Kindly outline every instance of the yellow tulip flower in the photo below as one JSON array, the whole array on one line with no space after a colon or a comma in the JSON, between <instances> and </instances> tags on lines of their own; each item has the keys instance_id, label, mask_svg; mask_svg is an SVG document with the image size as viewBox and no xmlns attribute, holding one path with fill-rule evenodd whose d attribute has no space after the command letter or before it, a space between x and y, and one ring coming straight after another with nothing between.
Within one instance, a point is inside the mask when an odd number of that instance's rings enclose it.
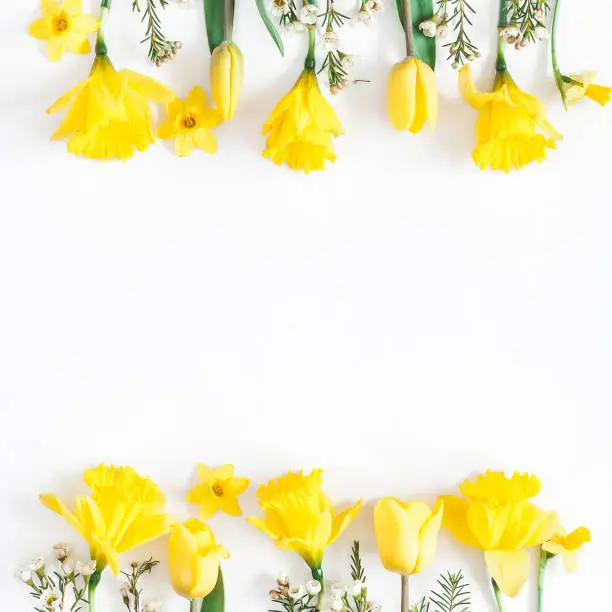
<instances>
[{"instance_id":1,"label":"yellow tulip flower","mask_svg":"<svg viewBox=\"0 0 612 612\"><path fill-rule=\"evenodd\" d=\"M470 65L467 64L459 70L459 87L462 96L473 108L480 111L476 127L477 145L472 154L475 163L483 170L488 167L493 170L502 170L507 173L512 169L519 169L534 161L540 162L547 158L547 148L556 149L556 140L562 139L561 135L554 129L547 119L544 105L537 99L521 90L515 83L506 69L497 73L493 92L486 93L476 90L472 80Z\"/></svg>"},{"instance_id":2,"label":"yellow tulip flower","mask_svg":"<svg viewBox=\"0 0 612 612\"><path fill-rule=\"evenodd\" d=\"M495 582L504 593L512 597L518 594L527 580L530 566L530 556L527 548L541 545L552 537L557 527L557 515L553 512L545 512L528 500L540 492L541 485L536 476L516 473L509 479L503 473L489 471L472 482L466 481L459 487L466 499L454 496L443 496L444 508L443 524L461 543L484 550L488 568Z\"/></svg>"},{"instance_id":3,"label":"yellow tulip flower","mask_svg":"<svg viewBox=\"0 0 612 612\"><path fill-rule=\"evenodd\" d=\"M88 54L91 49L87 34L97 31L99 27L99 21L91 15L82 14L82 0L66 0L59 2L52 0L41 0L40 7L43 16L32 23L29 27L29 34L36 38L47 41L47 55L51 61L56 62L63 56L64 52L68 51L79 54Z\"/></svg>"},{"instance_id":4,"label":"yellow tulip flower","mask_svg":"<svg viewBox=\"0 0 612 612\"><path fill-rule=\"evenodd\" d=\"M176 98L169 102L166 108L168 119L158 128L157 137L163 140L175 138L175 151L178 156L183 157L190 156L196 146L202 150L211 153L215 153L217 149L216 139L211 130L220 124L222 119L218 110L206 106L206 97L204 91L199 87L194 87L189 94L186 101Z\"/></svg>"},{"instance_id":5,"label":"yellow tulip flower","mask_svg":"<svg viewBox=\"0 0 612 612\"><path fill-rule=\"evenodd\" d=\"M175 524L172 531L169 542L169 567L171 582L174 589L179 595L191 599L201 599L211 593L217 582L221 558L228 558L229 554L223 546L216 544L213 532L210 527L198 519L193 518L182 524Z\"/></svg>"},{"instance_id":6,"label":"yellow tulip flower","mask_svg":"<svg viewBox=\"0 0 612 612\"><path fill-rule=\"evenodd\" d=\"M433 513L426 504L419 502L413 502L403 503L395 498L387 497L380 500L376 505L374 513L374 522L379 554L384 567L388 570L399 574L408 575L420 572L429 565L434 559L437 544L438 534L442 525L443 504L438 504Z\"/></svg>"},{"instance_id":7,"label":"yellow tulip flower","mask_svg":"<svg viewBox=\"0 0 612 612\"><path fill-rule=\"evenodd\" d=\"M612 88L600 85L594 84L594 79L598 73L591 71L580 74L572 74L568 76L562 76L562 83L564 99L569 106L585 98L589 98L604 107L610 101Z\"/></svg>"},{"instance_id":8,"label":"yellow tulip flower","mask_svg":"<svg viewBox=\"0 0 612 612\"><path fill-rule=\"evenodd\" d=\"M331 105L324 98L320 90L314 69L306 68L290 92L279 101L263 128L263 134L268 135L263 155L278 165L285 163L293 170L302 170L306 173L315 170L325 170L325 160L333 162L336 157L334 149L333 138L343 134L343 128Z\"/></svg>"},{"instance_id":9,"label":"yellow tulip flower","mask_svg":"<svg viewBox=\"0 0 612 612\"><path fill-rule=\"evenodd\" d=\"M133 156L134 150L145 151L154 140L150 102L167 103L173 98L173 90L150 78L125 69L117 73L106 55L97 55L89 77L70 90L46 111L49 115L70 108L58 129L52 136L53 141L69 138L68 151L78 156L101 160L119 159L125 160Z\"/></svg>"},{"instance_id":10,"label":"yellow tulip flower","mask_svg":"<svg viewBox=\"0 0 612 612\"><path fill-rule=\"evenodd\" d=\"M249 479L242 477L234 477L234 465L224 465L214 470L200 462L197 466L197 473L200 483L191 489L187 495L187 502L200 505L200 515L203 520L207 520L219 510L233 516L238 516L242 513L237 497L249 487Z\"/></svg>"},{"instance_id":11,"label":"yellow tulip flower","mask_svg":"<svg viewBox=\"0 0 612 612\"><path fill-rule=\"evenodd\" d=\"M244 60L240 49L232 42L224 42L215 48L212 54L210 68L210 77L213 99L224 121L231 119L237 107L242 89L244 77Z\"/></svg>"},{"instance_id":12,"label":"yellow tulip flower","mask_svg":"<svg viewBox=\"0 0 612 612\"><path fill-rule=\"evenodd\" d=\"M438 113L438 96L434 71L424 62L414 57L409 57L395 65L391 71L388 86L388 107L390 120L395 129L399 131L409 131L415 134L421 131L427 121L430 131L436 127Z\"/></svg>"},{"instance_id":13,"label":"yellow tulip flower","mask_svg":"<svg viewBox=\"0 0 612 612\"><path fill-rule=\"evenodd\" d=\"M580 527L568 534L563 528L559 526L556 532L549 541L542 544L542 549L552 556L560 555L562 559L566 571L571 572L576 571L578 564L578 558L577 551L586 543L591 541L590 531L584 527Z\"/></svg>"},{"instance_id":14,"label":"yellow tulip flower","mask_svg":"<svg viewBox=\"0 0 612 612\"><path fill-rule=\"evenodd\" d=\"M91 496L77 496L74 511L70 511L67 506L52 493L44 493L39 496L44 506L64 517L70 526L77 530L89 544L91 556L97 563L97 571L102 571L107 563L116 576L120 570L119 554L159 537L170 530L174 521L172 517L162 512L165 504L165 499L156 485L148 478L143 478L130 467L108 467L102 464L96 468L85 471L84 481L92 490Z\"/></svg>"},{"instance_id":15,"label":"yellow tulip flower","mask_svg":"<svg viewBox=\"0 0 612 612\"><path fill-rule=\"evenodd\" d=\"M313 575L318 579L322 578L320 571L325 548L337 539L359 512L362 503L361 501L343 512L336 514L330 498L322 491L322 469L315 469L308 475L290 472L260 487L257 494L259 503L265 514L264 519L254 517L247 519L250 523L274 539L277 548L298 552L313 571Z\"/></svg>"}]
</instances>

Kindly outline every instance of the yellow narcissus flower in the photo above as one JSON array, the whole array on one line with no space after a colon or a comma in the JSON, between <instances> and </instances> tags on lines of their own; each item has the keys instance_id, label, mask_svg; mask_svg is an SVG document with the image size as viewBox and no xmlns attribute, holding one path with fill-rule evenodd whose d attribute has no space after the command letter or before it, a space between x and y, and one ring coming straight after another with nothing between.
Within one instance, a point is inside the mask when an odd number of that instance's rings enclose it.
<instances>
[{"instance_id":1,"label":"yellow narcissus flower","mask_svg":"<svg viewBox=\"0 0 612 612\"><path fill-rule=\"evenodd\" d=\"M90 545L91 558L97 562L99 572L108 564L115 575L119 573L120 567L119 554L161 536L169 531L174 521L169 515L163 513L165 499L156 485L148 478L143 478L130 467L108 467L102 464L95 469L85 470L84 482L92 489L91 496L77 496L73 512L52 493L44 493L39 496L44 506L64 517L70 526L77 530Z\"/></svg>"},{"instance_id":2,"label":"yellow narcissus flower","mask_svg":"<svg viewBox=\"0 0 612 612\"><path fill-rule=\"evenodd\" d=\"M197 466L197 473L200 483L191 489L187 495L187 501L200 506L200 515L203 520L207 520L219 510L233 516L238 516L242 513L237 497L249 487L249 479L242 477L234 477L234 465L224 465L214 470L200 462Z\"/></svg>"},{"instance_id":3,"label":"yellow narcissus flower","mask_svg":"<svg viewBox=\"0 0 612 612\"><path fill-rule=\"evenodd\" d=\"M591 71L580 74L573 74L562 77L562 82L564 98L569 106L587 97L604 107L610 100L612 92L612 88L595 84L593 81L598 73Z\"/></svg>"},{"instance_id":4,"label":"yellow narcissus flower","mask_svg":"<svg viewBox=\"0 0 612 612\"><path fill-rule=\"evenodd\" d=\"M231 119L237 107L242 89L244 77L244 60L240 49L232 42L223 42L215 48L212 54L210 68L210 77L213 99L224 121Z\"/></svg>"},{"instance_id":5,"label":"yellow narcissus flower","mask_svg":"<svg viewBox=\"0 0 612 612\"><path fill-rule=\"evenodd\" d=\"M221 114L215 109L206 107L206 97L204 91L199 87L194 87L189 94L185 102L175 97L167 106L168 120L158 128L157 137L163 140L175 138L175 150L177 155L182 157L191 155L196 146L209 153L215 153L217 149L216 141L211 129L221 124Z\"/></svg>"},{"instance_id":6,"label":"yellow narcissus flower","mask_svg":"<svg viewBox=\"0 0 612 612\"><path fill-rule=\"evenodd\" d=\"M547 148L556 148L555 141L563 138L547 120L545 108L540 101L521 90L514 82L509 73L505 70L498 72L492 93L484 93L476 90L471 77L470 64L461 68L459 72L459 87L462 96L473 108L480 111L476 126L477 146L473 153L474 162L483 170L488 167L493 170L502 170L507 173L512 169L519 169L534 161L540 162L547 157Z\"/></svg>"},{"instance_id":7,"label":"yellow narcissus flower","mask_svg":"<svg viewBox=\"0 0 612 612\"><path fill-rule=\"evenodd\" d=\"M466 481L459 487L466 499L454 496L443 496L444 510L443 525L462 543L485 551L485 559L492 577L503 592L512 597L518 594L528 578L530 563L529 547L538 546L549 540L557 529L557 517L555 513L544 511L528 500L539 493L541 485L537 477L516 473L509 479L503 473L489 471L472 482Z\"/></svg>"},{"instance_id":8,"label":"yellow narcissus flower","mask_svg":"<svg viewBox=\"0 0 612 612\"><path fill-rule=\"evenodd\" d=\"M330 499L321 488L322 480L322 470L316 468L308 476L301 473L289 473L260 487L257 494L259 503L265 514L263 519L254 517L247 519L250 523L274 539L276 545L279 549L296 551L313 570L320 570L325 548L337 539L359 512L362 501L337 515Z\"/></svg>"},{"instance_id":9,"label":"yellow narcissus flower","mask_svg":"<svg viewBox=\"0 0 612 612\"><path fill-rule=\"evenodd\" d=\"M169 542L169 567L171 582L174 589L179 595L191 599L200 599L210 594L216 585L219 573L220 559L230 557L224 546L216 544L213 532L210 527L198 519L193 518L182 524L174 524Z\"/></svg>"},{"instance_id":10,"label":"yellow narcissus flower","mask_svg":"<svg viewBox=\"0 0 612 612\"><path fill-rule=\"evenodd\" d=\"M552 556L561 555L562 560L566 571L571 572L576 571L578 564L578 558L577 551L586 543L591 541L591 536L589 530L584 527L580 527L568 534L560 527L549 541L542 544L542 549Z\"/></svg>"},{"instance_id":11,"label":"yellow narcissus flower","mask_svg":"<svg viewBox=\"0 0 612 612\"><path fill-rule=\"evenodd\" d=\"M125 160L133 156L134 150L145 151L154 141L150 102L165 103L173 98L172 89L150 78L128 70L116 71L106 55L97 55L89 77L68 92L46 111L50 114L60 112L70 107L58 130L52 136L53 141L68 139L68 151L78 156L101 160L119 159Z\"/></svg>"},{"instance_id":12,"label":"yellow narcissus flower","mask_svg":"<svg viewBox=\"0 0 612 612\"><path fill-rule=\"evenodd\" d=\"M434 560L438 536L442 524L443 504L438 504L433 513L423 502L413 502L403 503L395 498L387 497L380 500L376 505L374 513L374 522L379 554L384 567L388 570L399 574L408 575L420 572Z\"/></svg>"},{"instance_id":13,"label":"yellow narcissus flower","mask_svg":"<svg viewBox=\"0 0 612 612\"><path fill-rule=\"evenodd\" d=\"M391 122L395 129L399 131L409 131L415 134L421 131L426 121L430 130L435 128L438 115L438 97L434 71L424 62L414 57L409 57L400 62L395 64L391 71L388 84L388 109Z\"/></svg>"},{"instance_id":14,"label":"yellow narcissus flower","mask_svg":"<svg viewBox=\"0 0 612 612\"><path fill-rule=\"evenodd\" d=\"M40 7L43 16L32 23L29 27L29 34L38 39L47 41L47 54L50 60L54 62L58 61L66 51L81 54L90 53L91 47L86 35L99 29L99 21L92 16L82 14L82 0L64 0L60 2L52 0L41 0Z\"/></svg>"},{"instance_id":15,"label":"yellow narcissus flower","mask_svg":"<svg viewBox=\"0 0 612 612\"><path fill-rule=\"evenodd\" d=\"M325 160L333 162L336 157L334 149L333 138L343 134L343 128L331 105L327 102L320 91L314 69L306 68L290 92L283 97L273 111L263 129L263 134L268 135L263 155L278 165L285 163L293 170L302 170L306 173L315 170L325 170Z\"/></svg>"}]
</instances>

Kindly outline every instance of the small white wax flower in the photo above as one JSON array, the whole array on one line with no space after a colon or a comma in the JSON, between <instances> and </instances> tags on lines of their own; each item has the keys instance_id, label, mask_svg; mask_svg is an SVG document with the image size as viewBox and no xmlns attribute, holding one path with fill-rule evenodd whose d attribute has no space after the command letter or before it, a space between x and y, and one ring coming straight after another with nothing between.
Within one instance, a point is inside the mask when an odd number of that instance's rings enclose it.
<instances>
[{"instance_id":1,"label":"small white wax flower","mask_svg":"<svg viewBox=\"0 0 612 612\"><path fill-rule=\"evenodd\" d=\"M445 23L441 23L443 24L438 25L435 34L436 38L442 41L446 40L448 36L449 29L447 24Z\"/></svg>"},{"instance_id":2,"label":"small white wax flower","mask_svg":"<svg viewBox=\"0 0 612 612\"><path fill-rule=\"evenodd\" d=\"M157 601L148 601L144 603L143 611L146 612L158 612L158 611L161 607L161 602Z\"/></svg>"},{"instance_id":3,"label":"small white wax flower","mask_svg":"<svg viewBox=\"0 0 612 612\"><path fill-rule=\"evenodd\" d=\"M509 25L502 29L501 34L503 39L507 42L511 42L515 40L520 34L519 28L515 25Z\"/></svg>"},{"instance_id":4,"label":"small white wax flower","mask_svg":"<svg viewBox=\"0 0 612 612\"><path fill-rule=\"evenodd\" d=\"M346 593L346 589L344 585L341 583L333 583L331 587L331 594L333 599L339 599L343 597Z\"/></svg>"},{"instance_id":5,"label":"small white wax flower","mask_svg":"<svg viewBox=\"0 0 612 612\"><path fill-rule=\"evenodd\" d=\"M15 577L19 580L27 584L32 583L32 572L29 567L18 567L15 571Z\"/></svg>"},{"instance_id":6,"label":"small white wax flower","mask_svg":"<svg viewBox=\"0 0 612 612\"><path fill-rule=\"evenodd\" d=\"M537 40L548 40L549 38L549 33L547 28L542 26L535 27L534 34Z\"/></svg>"},{"instance_id":7,"label":"small white wax flower","mask_svg":"<svg viewBox=\"0 0 612 612\"><path fill-rule=\"evenodd\" d=\"M372 13L382 12L384 8L383 0L367 0L366 4L366 8Z\"/></svg>"},{"instance_id":8,"label":"small white wax flower","mask_svg":"<svg viewBox=\"0 0 612 612\"><path fill-rule=\"evenodd\" d=\"M290 13L290 6L286 0L274 0L272 4L271 11L272 14L278 17L285 15Z\"/></svg>"},{"instance_id":9,"label":"small white wax flower","mask_svg":"<svg viewBox=\"0 0 612 612\"><path fill-rule=\"evenodd\" d=\"M57 560L59 561L63 561L68 558L69 554L69 548L68 544L64 543L58 543L52 546Z\"/></svg>"},{"instance_id":10,"label":"small white wax flower","mask_svg":"<svg viewBox=\"0 0 612 612\"><path fill-rule=\"evenodd\" d=\"M44 565L45 565L43 556L41 555L40 555L31 560L31 561L28 566L31 571L35 572L39 572L44 569Z\"/></svg>"},{"instance_id":11,"label":"small white wax flower","mask_svg":"<svg viewBox=\"0 0 612 612\"><path fill-rule=\"evenodd\" d=\"M351 595L354 597L361 597L363 589L364 586L362 581L357 580L353 584L351 588Z\"/></svg>"},{"instance_id":12,"label":"small white wax flower","mask_svg":"<svg viewBox=\"0 0 612 612\"><path fill-rule=\"evenodd\" d=\"M299 585L300 586L296 586L290 587L289 591L289 595L293 600L297 600L303 598L305 593L304 588L303 586Z\"/></svg>"},{"instance_id":13,"label":"small white wax flower","mask_svg":"<svg viewBox=\"0 0 612 612\"><path fill-rule=\"evenodd\" d=\"M344 604L342 600L343 599L334 599L332 602L331 607L333 611L334 612L342 612L344 609Z\"/></svg>"},{"instance_id":14,"label":"small white wax flower","mask_svg":"<svg viewBox=\"0 0 612 612\"><path fill-rule=\"evenodd\" d=\"M77 561L75 564L75 568L77 573L83 576L89 576L93 574L96 569L96 560L90 560L86 562Z\"/></svg>"},{"instance_id":15,"label":"small white wax flower","mask_svg":"<svg viewBox=\"0 0 612 612\"><path fill-rule=\"evenodd\" d=\"M542 21L545 17L545 12L544 10L540 8L541 9L537 9L534 13L535 18L539 21Z\"/></svg>"},{"instance_id":16,"label":"small white wax flower","mask_svg":"<svg viewBox=\"0 0 612 612\"><path fill-rule=\"evenodd\" d=\"M301 8L300 13L300 23L307 25L315 25L317 22L319 11L318 7L313 4L307 4Z\"/></svg>"},{"instance_id":17,"label":"small white wax flower","mask_svg":"<svg viewBox=\"0 0 612 612\"><path fill-rule=\"evenodd\" d=\"M294 33L298 33L306 31L307 28L305 24L300 21L295 20L297 21L292 22L292 26L293 30Z\"/></svg>"},{"instance_id":18,"label":"small white wax flower","mask_svg":"<svg viewBox=\"0 0 612 612\"><path fill-rule=\"evenodd\" d=\"M64 574L69 575L73 574L75 569L75 563L72 559L68 558L61 563L61 568L64 573Z\"/></svg>"},{"instance_id":19,"label":"small white wax flower","mask_svg":"<svg viewBox=\"0 0 612 612\"><path fill-rule=\"evenodd\" d=\"M310 580L306 585L306 590L309 595L313 596L318 594L321 590L321 585L318 581L314 580Z\"/></svg>"},{"instance_id":20,"label":"small white wax flower","mask_svg":"<svg viewBox=\"0 0 612 612\"><path fill-rule=\"evenodd\" d=\"M47 588L41 592L40 597L40 601L46 608L50 610L54 610L59 604L61 597L60 591L56 588Z\"/></svg>"},{"instance_id":21,"label":"small white wax flower","mask_svg":"<svg viewBox=\"0 0 612 612\"><path fill-rule=\"evenodd\" d=\"M369 26L372 22L373 17L370 11L362 7L358 13L356 18L358 23L367 26Z\"/></svg>"},{"instance_id":22,"label":"small white wax flower","mask_svg":"<svg viewBox=\"0 0 612 612\"><path fill-rule=\"evenodd\" d=\"M341 64L343 69L348 72L354 68L358 60L358 57L354 55L344 55L341 60Z\"/></svg>"},{"instance_id":23,"label":"small white wax flower","mask_svg":"<svg viewBox=\"0 0 612 612\"><path fill-rule=\"evenodd\" d=\"M430 19L423 21L419 24L419 29L424 36L432 38L436 36L437 26L436 22Z\"/></svg>"},{"instance_id":24,"label":"small white wax flower","mask_svg":"<svg viewBox=\"0 0 612 612\"><path fill-rule=\"evenodd\" d=\"M277 584L280 586L287 586L289 583L289 577L287 573L286 572L282 572L278 575L277 580Z\"/></svg>"},{"instance_id":25,"label":"small white wax flower","mask_svg":"<svg viewBox=\"0 0 612 612\"><path fill-rule=\"evenodd\" d=\"M333 52L337 50L339 46L339 36L336 32L330 31L326 31L321 37L321 44L325 52Z\"/></svg>"}]
</instances>

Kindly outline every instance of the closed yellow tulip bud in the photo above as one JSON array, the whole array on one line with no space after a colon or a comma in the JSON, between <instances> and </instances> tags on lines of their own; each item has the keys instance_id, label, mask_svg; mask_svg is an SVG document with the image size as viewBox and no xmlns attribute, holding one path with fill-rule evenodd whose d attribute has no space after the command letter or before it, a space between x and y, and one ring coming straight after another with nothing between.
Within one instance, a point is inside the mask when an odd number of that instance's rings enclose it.
<instances>
[{"instance_id":1,"label":"closed yellow tulip bud","mask_svg":"<svg viewBox=\"0 0 612 612\"><path fill-rule=\"evenodd\" d=\"M438 96L434 73L430 66L415 57L409 57L393 66L388 83L388 105L389 115L392 125L399 131L409 131L415 134L419 132L427 120L430 131L434 129L437 122L438 110Z\"/></svg>"},{"instance_id":2,"label":"closed yellow tulip bud","mask_svg":"<svg viewBox=\"0 0 612 612\"><path fill-rule=\"evenodd\" d=\"M374 515L375 529L379 553L383 565L387 570L407 576L421 571L429 565L434 559L439 531L442 523L443 506L440 502L432 512L427 505L421 502L410 502L405 504L394 498L387 497L380 500L376 505Z\"/></svg>"},{"instance_id":3,"label":"closed yellow tulip bud","mask_svg":"<svg viewBox=\"0 0 612 612\"><path fill-rule=\"evenodd\" d=\"M223 546L217 545L212 531L209 526L198 519L193 518L182 524L177 523L173 528L169 543L169 565L171 582L174 589L179 595L191 599L200 599L211 593L216 584L219 572L220 558L227 558L229 555Z\"/></svg>"},{"instance_id":4,"label":"closed yellow tulip bud","mask_svg":"<svg viewBox=\"0 0 612 612\"><path fill-rule=\"evenodd\" d=\"M229 120L236 110L242 89L244 76L244 62L242 53L233 42L224 42L214 49L211 60L210 69L210 76L213 100L225 121Z\"/></svg>"}]
</instances>

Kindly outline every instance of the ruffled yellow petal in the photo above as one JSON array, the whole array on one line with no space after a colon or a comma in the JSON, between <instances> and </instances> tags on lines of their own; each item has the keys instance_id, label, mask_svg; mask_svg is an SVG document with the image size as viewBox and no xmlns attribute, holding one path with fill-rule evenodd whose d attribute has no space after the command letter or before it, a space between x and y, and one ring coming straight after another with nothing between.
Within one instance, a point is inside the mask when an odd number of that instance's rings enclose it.
<instances>
[{"instance_id":1,"label":"ruffled yellow petal","mask_svg":"<svg viewBox=\"0 0 612 612\"><path fill-rule=\"evenodd\" d=\"M528 551L522 550L517 551L489 551L485 552L485 558L489 571L503 593L510 597L514 597L518 595L528 579L530 566L530 556Z\"/></svg>"},{"instance_id":2,"label":"ruffled yellow petal","mask_svg":"<svg viewBox=\"0 0 612 612\"><path fill-rule=\"evenodd\" d=\"M587 86L586 90L585 95L602 106L604 106L610 101L612 92L612 88L594 84Z\"/></svg>"}]
</instances>

